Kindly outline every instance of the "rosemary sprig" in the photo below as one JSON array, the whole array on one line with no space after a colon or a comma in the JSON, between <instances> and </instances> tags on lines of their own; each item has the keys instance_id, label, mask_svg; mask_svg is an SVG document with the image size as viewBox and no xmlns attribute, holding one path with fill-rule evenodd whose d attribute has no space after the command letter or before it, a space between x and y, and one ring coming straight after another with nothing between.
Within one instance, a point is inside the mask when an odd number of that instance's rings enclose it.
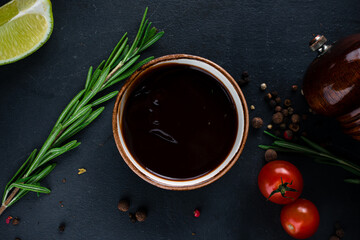
<instances>
[{"instance_id":1,"label":"rosemary sprig","mask_svg":"<svg viewBox=\"0 0 360 240\"><path fill-rule=\"evenodd\" d=\"M44 178L55 168L56 164L49 164L49 161L79 146L80 142L73 140L65 144L64 143L87 126L99 116L105 107L93 108L111 99L117 95L118 91L111 92L101 97L94 99L99 93L111 86L128 77L141 66L154 58L152 57L139 61L140 53L149 47L162 37L164 31L158 32L155 27L151 27L151 23L146 18L148 8L146 8L137 34L134 41L131 46L128 43L127 33L125 33L112 52L107 60L102 61L98 67L93 71L93 66L89 68L84 88L74 97L61 113L46 141L38 152L36 148L7 184L5 188L0 209L0 215L8 208L29 192L46 193L50 193L50 189L40 185L40 181Z\"/></svg>"},{"instance_id":2,"label":"rosemary sprig","mask_svg":"<svg viewBox=\"0 0 360 240\"><path fill-rule=\"evenodd\" d=\"M360 177L360 166L352 162L338 157L334 155L330 152L324 148L303 136L301 138L306 145L295 144L278 137L264 130L264 133L276 139L273 144L269 146L265 145L259 145L259 147L266 150L269 149L273 149L280 152L290 152L303 154L307 156L311 157L317 162L323 164L331 165L340 167L350 172L358 177ZM360 184L360 178L355 178L353 179L345 179L344 181L349 183Z\"/></svg>"}]
</instances>

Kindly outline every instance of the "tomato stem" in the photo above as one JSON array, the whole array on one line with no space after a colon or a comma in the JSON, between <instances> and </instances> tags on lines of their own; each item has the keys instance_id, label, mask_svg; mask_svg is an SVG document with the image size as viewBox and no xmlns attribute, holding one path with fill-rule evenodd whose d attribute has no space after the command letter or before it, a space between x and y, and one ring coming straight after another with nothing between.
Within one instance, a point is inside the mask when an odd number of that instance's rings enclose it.
<instances>
[{"instance_id":1,"label":"tomato stem","mask_svg":"<svg viewBox=\"0 0 360 240\"><path fill-rule=\"evenodd\" d=\"M281 178L281 183L277 189L272 192L271 193L267 199L268 201L274 194L279 193L283 196L281 197L287 198L294 199L294 198L286 196L285 197L286 192L290 191L291 192L297 192L297 190L293 188L291 188L287 185L292 185L293 181L292 181L289 183L285 182L284 184L283 181L282 176Z\"/></svg>"}]
</instances>

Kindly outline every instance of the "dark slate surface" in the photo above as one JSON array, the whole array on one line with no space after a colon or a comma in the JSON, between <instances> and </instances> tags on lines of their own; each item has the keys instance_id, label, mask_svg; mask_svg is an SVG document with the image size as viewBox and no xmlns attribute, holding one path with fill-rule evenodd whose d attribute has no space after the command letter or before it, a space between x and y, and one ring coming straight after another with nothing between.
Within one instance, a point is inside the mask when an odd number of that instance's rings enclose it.
<instances>
[{"instance_id":1,"label":"dark slate surface","mask_svg":"<svg viewBox=\"0 0 360 240\"><path fill-rule=\"evenodd\" d=\"M154 25L166 32L164 38L143 56L160 56L173 53L189 53L210 59L222 66L237 79L242 70L249 70L252 82L243 89L247 102L256 106L256 110L250 113L250 117L258 115L270 122L271 111L264 103L259 87L260 83L266 82L268 86L293 99L297 110L306 111L307 107L305 101L299 92L292 94L289 89L292 84L300 84L304 71L315 55L309 52L307 45L313 34L324 33L331 41L360 31L360 5L357 0L331 1L327 0L231 1L200 1L190 0L168 1L111 1L79 0L75 1L55 0L53 4L55 25L53 34L47 44L30 57L13 64L0 67L0 188L2 189L33 148L41 146L60 112L70 99L82 88L89 65L96 65L107 56L123 33L128 30L130 36L134 36L145 7L149 6L149 16ZM121 159L112 137L111 120L113 101L110 101L100 118L76 138L83 142L78 149L57 159L58 166L42 183L52 189L51 195L29 194L0 217L0 240L7 240L19 237L24 240L75 239L152 239L156 240L211 239L245 239L284 240L291 239L282 229L279 218L281 207L266 201L257 188L257 175L264 163L263 152L256 147L261 143L270 143L270 139L251 128L245 149L236 165L220 180L202 189L184 192L176 192L159 189L138 178ZM310 199L317 205L321 216L319 231L310 239L327 239L333 231L333 224L337 221L343 222L346 234L344 239L360 239L360 190L358 186L344 184L341 180L350 174L332 167L318 165L305 158L281 155L282 159L289 160L296 164L303 174L305 183L303 197ZM317 116L312 116L308 125L313 138L330 143L337 152L358 162L360 144L343 135L335 121ZM123 197L131 198L131 212L142 206L148 209L149 216L147 222L134 224L130 223L127 215L117 211L117 201ZM18 226L6 225L5 220L8 215L21 217L21 222ZM195 220L191 213L196 206L202 209L201 217ZM66 223L65 233L60 234L57 228L62 221ZM77 175L77 169L84 167L89 171L81 176ZM64 178L68 179L65 184L60 181ZM4 4L6 0L0 0L0 5ZM59 207L62 200L64 207Z\"/></svg>"}]
</instances>

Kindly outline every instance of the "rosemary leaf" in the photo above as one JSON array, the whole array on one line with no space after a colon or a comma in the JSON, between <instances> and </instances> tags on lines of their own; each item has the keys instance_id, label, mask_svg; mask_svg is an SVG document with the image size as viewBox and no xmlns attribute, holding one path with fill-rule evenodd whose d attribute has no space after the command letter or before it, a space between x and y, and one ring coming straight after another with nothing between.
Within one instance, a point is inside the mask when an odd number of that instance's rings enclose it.
<instances>
[{"instance_id":1,"label":"rosemary leaf","mask_svg":"<svg viewBox=\"0 0 360 240\"><path fill-rule=\"evenodd\" d=\"M152 38L144 44L140 50L140 51L144 51L145 50L152 45L162 37L164 33L163 31L162 31L158 33Z\"/></svg>"},{"instance_id":2,"label":"rosemary leaf","mask_svg":"<svg viewBox=\"0 0 360 240\"><path fill-rule=\"evenodd\" d=\"M91 113L92 112L92 108L91 107L86 109L89 109L80 116L82 117L80 117L65 130L64 131L59 138L55 141L53 145L54 147L58 147L61 144L68 139L69 139L69 132L70 132L78 126L82 124L88 117Z\"/></svg>"},{"instance_id":3,"label":"rosemary leaf","mask_svg":"<svg viewBox=\"0 0 360 240\"><path fill-rule=\"evenodd\" d=\"M110 82L106 82L102 89L100 90L103 90L127 78L133 74L139 67L145 64L154 59L154 57L150 57L148 58L143 60L138 63L132 67L130 68L122 74L117 78L113 80Z\"/></svg>"},{"instance_id":4,"label":"rosemary leaf","mask_svg":"<svg viewBox=\"0 0 360 240\"><path fill-rule=\"evenodd\" d=\"M90 68L89 68L87 77L85 85L85 89L87 89L90 83L92 76L93 67L91 65Z\"/></svg>"},{"instance_id":5,"label":"rosemary leaf","mask_svg":"<svg viewBox=\"0 0 360 240\"><path fill-rule=\"evenodd\" d=\"M90 112L88 111L91 111L91 105L86 105L77 112L71 117L63 124L63 129L64 129L73 123L78 119L82 117L84 115Z\"/></svg>"},{"instance_id":6,"label":"rosemary leaf","mask_svg":"<svg viewBox=\"0 0 360 240\"><path fill-rule=\"evenodd\" d=\"M8 191L9 186L24 174L24 172L26 172L30 166L31 163L34 159L37 152L37 149L34 149L33 151L27 159L22 165L11 179L7 184L5 188L2 200L2 203L5 202L6 199L9 192L9 189Z\"/></svg>"},{"instance_id":7,"label":"rosemary leaf","mask_svg":"<svg viewBox=\"0 0 360 240\"><path fill-rule=\"evenodd\" d=\"M80 102L78 99L76 102L71 108L63 120L63 122L65 122L72 116L75 111L75 110Z\"/></svg>"},{"instance_id":8,"label":"rosemary leaf","mask_svg":"<svg viewBox=\"0 0 360 240\"><path fill-rule=\"evenodd\" d=\"M116 53L116 54L112 60L111 61L109 65L109 66L113 66L114 62L118 59L121 54L126 46L128 39L129 38L125 38L125 39L122 44L121 46ZM107 65L108 64L105 64L105 68Z\"/></svg>"},{"instance_id":9,"label":"rosemary leaf","mask_svg":"<svg viewBox=\"0 0 360 240\"><path fill-rule=\"evenodd\" d=\"M83 129L99 116L104 109L104 107L102 107L98 109L91 113L89 117L79 126L78 126L72 130L67 133L67 139L71 138L73 136L77 133L81 131ZM80 143L79 144L80 146Z\"/></svg>"},{"instance_id":10,"label":"rosemary leaf","mask_svg":"<svg viewBox=\"0 0 360 240\"><path fill-rule=\"evenodd\" d=\"M93 107L97 105L101 104L111 99L117 95L119 91L115 91L113 92L112 92L98 99L91 103L92 108Z\"/></svg>"},{"instance_id":11,"label":"rosemary leaf","mask_svg":"<svg viewBox=\"0 0 360 240\"><path fill-rule=\"evenodd\" d=\"M108 58L105 64L105 67L109 66L109 64L113 59L114 54L117 53L120 46L121 45L123 45L123 42L126 36L127 36L127 31L119 41Z\"/></svg>"},{"instance_id":12,"label":"rosemary leaf","mask_svg":"<svg viewBox=\"0 0 360 240\"><path fill-rule=\"evenodd\" d=\"M126 70L130 67L139 59L140 55L138 55L131 58L125 65L124 64L122 68L109 78L108 82L110 82L117 77Z\"/></svg>"},{"instance_id":13,"label":"rosemary leaf","mask_svg":"<svg viewBox=\"0 0 360 240\"><path fill-rule=\"evenodd\" d=\"M13 187L19 188L24 190L36 192L43 193L47 194L51 192L49 189L44 187L33 184L14 183L10 185Z\"/></svg>"},{"instance_id":14,"label":"rosemary leaf","mask_svg":"<svg viewBox=\"0 0 360 240\"><path fill-rule=\"evenodd\" d=\"M30 175L32 171L36 169L41 161L41 159L43 156L51 146L53 143L55 139L60 132L62 128L62 124L59 124L49 136L42 147L31 165L24 176L26 177Z\"/></svg>"},{"instance_id":15,"label":"rosemary leaf","mask_svg":"<svg viewBox=\"0 0 360 240\"><path fill-rule=\"evenodd\" d=\"M348 183L356 184L360 184L360 179L345 179L344 181Z\"/></svg>"},{"instance_id":16,"label":"rosemary leaf","mask_svg":"<svg viewBox=\"0 0 360 240\"><path fill-rule=\"evenodd\" d=\"M85 90L83 90L79 92L70 102L63 111L60 115L60 116L54 126L53 131L57 126L58 128L58 124L62 122L68 113L75 104L80 98L83 94Z\"/></svg>"},{"instance_id":17,"label":"rosemary leaf","mask_svg":"<svg viewBox=\"0 0 360 240\"><path fill-rule=\"evenodd\" d=\"M318 151L326 154L330 154L331 156L331 153L324 148L317 144L311 141L305 137L303 136L301 136L301 139L311 147Z\"/></svg>"},{"instance_id":18,"label":"rosemary leaf","mask_svg":"<svg viewBox=\"0 0 360 240\"><path fill-rule=\"evenodd\" d=\"M39 167L40 167L53 159L73 149L80 145L82 143L80 143L75 140L74 140L71 145L65 148L59 148L59 150L52 153L46 156L39 165Z\"/></svg>"}]
</instances>

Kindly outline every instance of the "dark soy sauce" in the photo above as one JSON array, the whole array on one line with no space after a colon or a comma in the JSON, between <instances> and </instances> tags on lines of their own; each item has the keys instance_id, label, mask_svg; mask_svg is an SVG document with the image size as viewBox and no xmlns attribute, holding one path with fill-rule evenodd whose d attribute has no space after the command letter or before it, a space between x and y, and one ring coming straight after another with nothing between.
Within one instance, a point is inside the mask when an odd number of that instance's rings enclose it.
<instances>
[{"instance_id":1,"label":"dark soy sauce","mask_svg":"<svg viewBox=\"0 0 360 240\"><path fill-rule=\"evenodd\" d=\"M127 146L134 158L144 167L155 174L168 179L190 179L198 177L207 173L219 166L229 153L235 141L238 125L237 112L231 96L218 80L204 70L188 65L169 63L154 68L143 74L134 87L125 104L121 129Z\"/></svg>"}]
</instances>

